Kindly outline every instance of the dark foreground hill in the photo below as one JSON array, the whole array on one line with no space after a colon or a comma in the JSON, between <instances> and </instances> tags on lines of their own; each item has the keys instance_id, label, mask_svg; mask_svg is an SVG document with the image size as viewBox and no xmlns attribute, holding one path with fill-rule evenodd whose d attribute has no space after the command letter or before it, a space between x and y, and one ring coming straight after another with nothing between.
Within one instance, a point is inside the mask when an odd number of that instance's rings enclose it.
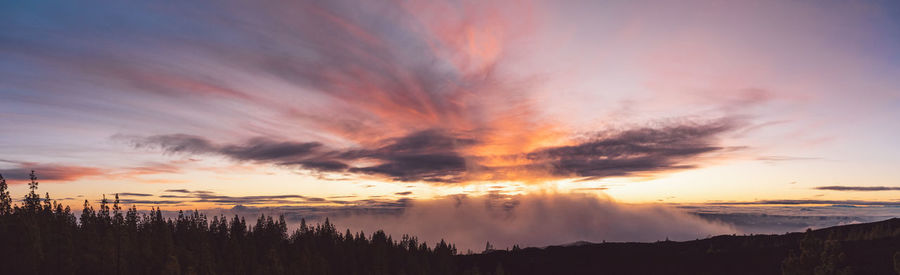
<instances>
[{"instance_id":1,"label":"dark foreground hill","mask_svg":"<svg viewBox=\"0 0 900 275\"><path fill-rule=\"evenodd\" d=\"M288 232L285 219L261 216L252 224L239 217L207 217L196 212L180 215L173 219L164 218L158 209L146 213L121 208L117 198L109 203L104 197L97 210L86 201L78 217L70 209L37 194L37 179L32 175L31 189L20 205L14 204L0 175L0 274L320 274L692 274L894 274L900 267L900 219L864 224L842 226L785 235L720 236L702 240L682 242L582 244L575 246L519 249L458 256L455 246L442 241L430 246L406 235L397 240L380 231L369 235L347 231L342 233L326 220L323 225L307 226L304 222L298 229Z\"/></svg>"},{"instance_id":2,"label":"dark foreground hill","mask_svg":"<svg viewBox=\"0 0 900 275\"><path fill-rule=\"evenodd\" d=\"M529 248L512 251L496 251L482 254L457 256L457 265L463 270L477 269L483 271L494 270L500 265L506 274L900 274L900 219L896 218L879 222L841 226L782 235L719 236L701 240L681 242L583 244L575 246L553 246L545 248Z\"/></svg>"}]
</instances>

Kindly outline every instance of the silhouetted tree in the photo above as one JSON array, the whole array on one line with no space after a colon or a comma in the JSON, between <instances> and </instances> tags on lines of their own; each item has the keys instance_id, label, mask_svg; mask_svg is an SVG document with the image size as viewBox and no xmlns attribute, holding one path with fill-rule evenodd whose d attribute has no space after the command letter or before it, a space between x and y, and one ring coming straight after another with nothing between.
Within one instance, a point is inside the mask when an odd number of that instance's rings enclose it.
<instances>
[{"instance_id":1,"label":"silhouetted tree","mask_svg":"<svg viewBox=\"0 0 900 275\"><path fill-rule=\"evenodd\" d=\"M209 218L198 211L180 211L174 219L164 217L159 206L141 213L133 204L124 214L117 194L111 206L104 196L100 201L98 212L86 199L78 219L69 208L51 200L49 194L37 199L37 179L32 172L29 193L23 206L12 206L4 181L0 178L0 203L10 205L9 210L0 212L0 274L327 274L616 274L773 274L781 270L786 274L884 274L900 270L900 218L871 225L854 225L787 235L723 236L688 242L663 242L643 244L604 243L584 246L522 249L516 244L511 251L495 251L492 243L486 242L484 254L457 255L457 246L442 240L430 247L413 236L404 235L398 240L380 230L368 236L364 232L338 231L328 218L321 224L309 224L301 217L300 227L288 234L285 216L260 215L252 225L236 214L233 218L222 216Z\"/></svg>"},{"instance_id":2,"label":"silhouetted tree","mask_svg":"<svg viewBox=\"0 0 900 275\"><path fill-rule=\"evenodd\" d=\"M6 215L10 214L12 208L12 201L8 189L7 183L5 178L0 173L0 215Z\"/></svg>"},{"instance_id":3,"label":"silhouetted tree","mask_svg":"<svg viewBox=\"0 0 900 275\"><path fill-rule=\"evenodd\" d=\"M37 178L33 169L29 175L30 181L28 184L30 192L25 196L24 201L24 207L29 211L37 212L40 207L40 197L37 192L39 182L38 184Z\"/></svg>"}]
</instances>

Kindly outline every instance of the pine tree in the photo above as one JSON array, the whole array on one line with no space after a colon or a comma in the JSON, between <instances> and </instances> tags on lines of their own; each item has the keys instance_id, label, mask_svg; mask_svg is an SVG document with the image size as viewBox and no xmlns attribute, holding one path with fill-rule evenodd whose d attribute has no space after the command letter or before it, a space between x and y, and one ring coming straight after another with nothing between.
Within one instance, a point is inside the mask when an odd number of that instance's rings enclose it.
<instances>
[{"instance_id":1,"label":"pine tree","mask_svg":"<svg viewBox=\"0 0 900 275\"><path fill-rule=\"evenodd\" d=\"M125 223L128 227L129 232L130 231L135 231L137 230L138 218L138 213L136 208L133 204L132 207L128 210L126 215L125 218Z\"/></svg>"},{"instance_id":2,"label":"pine tree","mask_svg":"<svg viewBox=\"0 0 900 275\"><path fill-rule=\"evenodd\" d=\"M122 211L120 204L119 193L115 194L115 198L113 206L113 224L117 226L121 226L124 222Z\"/></svg>"},{"instance_id":3,"label":"pine tree","mask_svg":"<svg viewBox=\"0 0 900 275\"><path fill-rule=\"evenodd\" d=\"M301 220L299 230L302 233L300 234L305 234L309 229L306 223L306 222L305 218L301 218Z\"/></svg>"},{"instance_id":4,"label":"pine tree","mask_svg":"<svg viewBox=\"0 0 900 275\"><path fill-rule=\"evenodd\" d=\"M104 221L108 221L110 218L110 210L108 205L108 201L104 194L102 197L99 211L98 212L98 218Z\"/></svg>"},{"instance_id":5,"label":"pine tree","mask_svg":"<svg viewBox=\"0 0 900 275\"><path fill-rule=\"evenodd\" d=\"M80 221L81 221L82 227L85 227L93 223L94 218L96 215L93 209L88 200L85 200L83 205L83 209Z\"/></svg>"},{"instance_id":6,"label":"pine tree","mask_svg":"<svg viewBox=\"0 0 900 275\"><path fill-rule=\"evenodd\" d=\"M33 169L30 174L30 179L29 186L30 192L26 195L24 200L25 208L29 211L37 212L37 210L40 206L40 196L37 194L38 184L37 178Z\"/></svg>"},{"instance_id":7,"label":"pine tree","mask_svg":"<svg viewBox=\"0 0 900 275\"><path fill-rule=\"evenodd\" d=\"M10 214L11 210L12 203L7 184L5 178L0 174L0 215Z\"/></svg>"},{"instance_id":8,"label":"pine tree","mask_svg":"<svg viewBox=\"0 0 900 275\"><path fill-rule=\"evenodd\" d=\"M52 212L52 206L50 197L49 192L45 192L45 198L43 202L43 211L48 213Z\"/></svg>"},{"instance_id":9,"label":"pine tree","mask_svg":"<svg viewBox=\"0 0 900 275\"><path fill-rule=\"evenodd\" d=\"M163 218L160 207L155 207L147 214L140 214L133 204L124 214L118 194L111 203L103 196L96 211L86 199L79 220L71 209L51 200L47 192L44 199L37 195L37 177L31 173L31 193L25 196L27 207L12 208L5 181L0 176L0 211L0 232L0 266L4 266L3 274L276 274L456 274L452 256L456 254L456 246L441 240L433 250L413 237L404 236L404 241L396 242L383 231L376 231L369 241L362 230L355 235L349 229L342 235L327 218L321 224L307 225L304 219L300 228L288 238L285 216L261 216L251 230L244 218L236 215L230 222L224 215L208 223L207 218L196 210L189 215L180 211L177 220Z\"/></svg>"}]
</instances>

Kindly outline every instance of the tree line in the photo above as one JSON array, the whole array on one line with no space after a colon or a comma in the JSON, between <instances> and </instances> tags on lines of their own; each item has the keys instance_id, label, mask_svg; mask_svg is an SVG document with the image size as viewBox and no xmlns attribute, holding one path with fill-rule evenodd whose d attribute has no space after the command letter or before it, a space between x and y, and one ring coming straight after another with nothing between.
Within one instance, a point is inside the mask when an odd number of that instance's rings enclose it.
<instances>
[{"instance_id":1,"label":"tree line","mask_svg":"<svg viewBox=\"0 0 900 275\"><path fill-rule=\"evenodd\" d=\"M283 216L276 217L260 215L254 224L249 224L243 217L207 216L196 211L186 214L180 210L177 218L164 218L159 207L147 212L139 212L135 206L123 209L117 194L111 202L104 197L96 208L86 200L78 218L70 208L50 199L46 192L43 198L39 195L37 178L32 170L29 190L19 206L10 196L5 179L0 174L0 267L5 274L451 274L467 273L477 274L478 270L457 270L454 257L457 253L455 245L442 241L431 247L415 237L404 235L399 241L379 230L368 236L362 232L352 233L349 229L342 233L327 219L322 224L308 225L303 219L299 228L289 232Z\"/></svg>"},{"instance_id":2,"label":"tree line","mask_svg":"<svg viewBox=\"0 0 900 275\"><path fill-rule=\"evenodd\" d=\"M96 208L87 200L78 216L68 207L50 199L49 194L39 196L37 177L31 172L29 191L19 203L15 203L8 191L6 182L0 174L0 274L487 274L810 274L900 274L900 218L873 223L848 225L781 235L719 236L688 242L624 243L606 243L538 248L521 248L514 246L512 250L496 250L487 242L484 254L458 254L455 245L440 241L432 247L407 234L397 241L381 230L367 236L362 232L340 231L327 219L321 224L309 225L303 219L298 229L289 231L284 217L260 215L253 224L242 217L207 216L196 211L188 213L179 211L176 218L164 218L159 208L139 212L135 206L123 208L116 194L110 202L104 196Z\"/></svg>"}]
</instances>

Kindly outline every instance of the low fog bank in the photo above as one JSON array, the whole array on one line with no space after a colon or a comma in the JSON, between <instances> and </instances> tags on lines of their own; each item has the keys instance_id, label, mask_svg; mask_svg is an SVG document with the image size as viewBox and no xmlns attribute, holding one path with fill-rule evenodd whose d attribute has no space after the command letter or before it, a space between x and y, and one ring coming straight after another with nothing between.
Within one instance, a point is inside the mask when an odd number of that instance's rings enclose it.
<instances>
[{"instance_id":1,"label":"low fog bank","mask_svg":"<svg viewBox=\"0 0 900 275\"><path fill-rule=\"evenodd\" d=\"M739 206L693 205L691 206L679 206L679 208L710 221L724 223L734 226L738 234L783 234L787 232L801 232L809 228L816 229L842 225L873 222L885 220L896 217L900 217L900 207L888 206L855 207L843 205L807 206Z\"/></svg>"},{"instance_id":2,"label":"low fog bank","mask_svg":"<svg viewBox=\"0 0 900 275\"><path fill-rule=\"evenodd\" d=\"M554 194L547 193L512 196L455 196L432 200L413 201L398 215L348 215L332 219L338 226L369 232L373 230L382 229L395 236L402 234L411 234L431 243L443 239L453 242L463 253L468 249L478 252L482 251L489 240L497 249L504 249L517 244L523 247L555 245L583 241L595 242L610 241L629 241L690 240L720 234L734 234L735 229L723 223L706 220L678 209L661 205L639 205L618 203L607 197L583 194Z\"/></svg>"},{"instance_id":3,"label":"low fog bank","mask_svg":"<svg viewBox=\"0 0 900 275\"><path fill-rule=\"evenodd\" d=\"M607 196L584 194L542 193L512 196L496 195L478 196L451 196L429 200L405 200L400 203L360 206L293 206L271 207L236 206L232 208L202 210L208 215L244 216L251 225L260 214L285 216L291 230L296 229L302 217L310 223L321 223L328 216L341 232L348 228L355 232L362 231L369 235L377 230L383 230L398 240L405 233L415 236L431 245L442 239L456 244L462 254L469 249L475 252L483 251L488 240L497 249L511 248L515 243L522 247L537 247L566 244L581 241L650 242L660 240L689 240L722 234L780 234L847 224L873 222L900 216L900 207L794 206L749 206L634 204L619 203ZM178 213L170 212L166 216L173 216Z\"/></svg>"},{"instance_id":4,"label":"low fog bank","mask_svg":"<svg viewBox=\"0 0 900 275\"><path fill-rule=\"evenodd\" d=\"M544 193L512 196L499 195L473 196L457 195L428 200L410 200L393 208L382 207L374 209L347 207L256 207L238 206L228 209L210 209L201 211L210 216L224 215L230 218L235 215L244 216L251 225L260 214L276 216L284 214L291 230L298 228L301 217L309 223L322 223L327 216L338 230L364 231L367 235L381 229L398 240L404 234L415 236L431 245L442 239L455 244L462 254L470 249L475 252L483 251L488 241L497 249L505 249L517 244L522 247L538 247L571 243L580 241L597 242L609 241L624 242L649 242L668 239L673 240L691 240L721 234L731 234L737 232L733 227L724 223L706 220L678 208L662 205L627 204L616 202L607 196L583 194ZM166 212L165 216L175 216L176 212Z\"/></svg>"}]
</instances>

